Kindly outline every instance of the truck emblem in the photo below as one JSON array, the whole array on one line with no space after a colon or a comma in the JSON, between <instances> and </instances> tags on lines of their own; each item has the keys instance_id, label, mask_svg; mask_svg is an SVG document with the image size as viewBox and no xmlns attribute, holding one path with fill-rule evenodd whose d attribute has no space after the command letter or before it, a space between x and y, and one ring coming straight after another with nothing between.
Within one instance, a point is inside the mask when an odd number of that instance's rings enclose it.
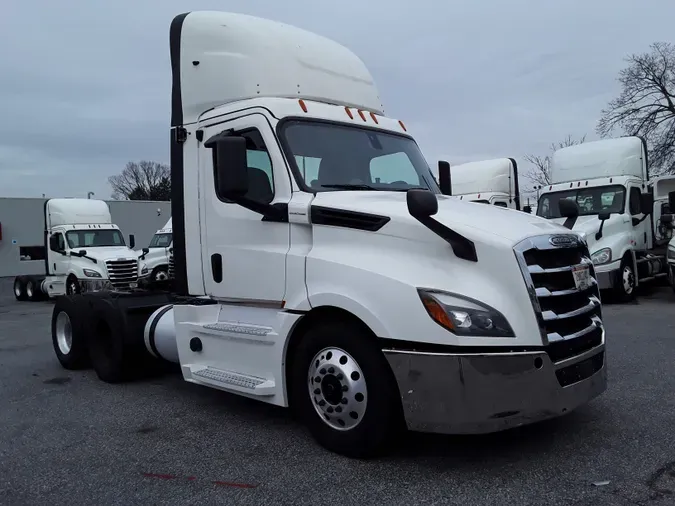
<instances>
[{"instance_id":1,"label":"truck emblem","mask_svg":"<svg viewBox=\"0 0 675 506\"><path fill-rule=\"evenodd\" d=\"M552 246L559 247L572 247L578 245L578 240L576 236L570 235L556 235L549 238L549 242Z\"/></svg>"}]
</instances>

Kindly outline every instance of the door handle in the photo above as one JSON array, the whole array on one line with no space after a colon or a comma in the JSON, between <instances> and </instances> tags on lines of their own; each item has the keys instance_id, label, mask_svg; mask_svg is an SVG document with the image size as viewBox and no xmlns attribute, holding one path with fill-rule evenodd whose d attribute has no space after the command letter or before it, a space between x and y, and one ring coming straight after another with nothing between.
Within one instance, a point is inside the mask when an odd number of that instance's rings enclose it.
<instances>
[{"instance_id":1,"label":"door handle","mask_svg":"<svg viewBox=\"0 0 675 506\"><path fill-rule=\"evenodd\" d=\"M216 254L211 255L211 264L212 274L213 280L217 283L222 282L222 258L221 254L216 253Z\"/></svg>"}]
</instances>

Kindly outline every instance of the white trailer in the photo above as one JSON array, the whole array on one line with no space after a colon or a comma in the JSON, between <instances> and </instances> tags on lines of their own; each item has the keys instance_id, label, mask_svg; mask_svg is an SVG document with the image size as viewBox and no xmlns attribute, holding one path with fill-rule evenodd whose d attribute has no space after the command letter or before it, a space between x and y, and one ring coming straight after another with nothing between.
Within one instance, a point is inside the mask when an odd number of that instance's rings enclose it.
<instances>
[{"instance_id":1,"label":"white trailer","mask_svg":"<svg viewBox=\"0 0 675 506\"><path fill-rule=\"evenodd\" d=\"M448 433L486 433L560 416L592 400L606 389L605 334L595 277L587 247L579 235L556 224L526 214L456 201L441 193L415 141L402 121L386 117L371 75L359 57L333 41L284 24L239 14L193 11L174 18L170 31L172 71L172 221L175 293L131 293L124 295L61 297L54 306L52 335L56 352L65 368L92 366L103 382L129 381L161 361L178 363L186 381L294 409L323 447L350 456L374 456L390 447L400 429ZM57 343L72 343L64 356Z\"/></svg>"},{"instance_id":2,"label":"white trailer","mask_svg":"<svg viewBox=\"0 0 675 506\"><path fill-rule=\"evenodd\" d=\"M162 282L170 279L169 265L171 257L170 252L172 248L173 239L172 232L172 222L170 217L166 224L154 234L148 246L137 252L140 261L144 263L141 269L140 276L141 280L152 282Z\"/></svg>"},{"instance_id":3,"label":"white trailer","mask_svg":"<svg viewBox=\"0 0 675 506\"><path fill-rule=\"evenodd\" d=\"M667 209L668 193L675 190L675 175L650 179L646 145L642 138L631 136L585 143L556 150L552 158L551 177L554 183L544 188L539 200L537 214L558 223L568 222L572 229L585 235L597 274L600 288L612 290L619 300L633 299L638 284L668 275L666 251L672 232L668 224L672 219L662 217L672 211ZM578 217L569 221L561 214L560 205L564 200L575 204L578 211Z\"/></svg>"},{"instance_id":4,"label":"white trailer","mask_svg":"<svg viewBox=\"0 0 675 506\"><path fill-rule=\"evenodd\" d=\"M450 167L452 196L460 200L487 204L521 210L517 164L514 158L501 158L495 159L471 162L452 166Z\"/></svg>"},{"instance_id":5,"label":"white trailer","mask_svg":"<svg viewBox=\"0 0 675 506\"><path fill-rule=\"evenodd\" d=\"M44 232L46 253L45 262L45 273L40 275L18 275L14 281L14 293L17 300L38 300L59 295L106 290L132 289L136 287L138 276L138 259L132 249L135 241L134 236L130 235L128 247L118 226L112 223L109 207L105 201L99 200L62 198L46 200L44 208Z\"/></svg>"}]
</instances>

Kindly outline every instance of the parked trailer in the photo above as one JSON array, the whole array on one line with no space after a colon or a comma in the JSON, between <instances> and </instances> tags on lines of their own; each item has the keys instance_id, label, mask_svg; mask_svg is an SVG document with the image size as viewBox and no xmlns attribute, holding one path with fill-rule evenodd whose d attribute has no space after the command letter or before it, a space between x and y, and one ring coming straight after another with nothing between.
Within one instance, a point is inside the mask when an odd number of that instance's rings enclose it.
<instances>
[{"instance_id":1,"label":"parked trailer","mask_svg":"<svg viewBox=\"0 0 675 506\"><path fill-rule=\"evenodd\" d=\"M514 209L521 210L517 163L512 157L471 162L457 165L450 167L451 177L452 196L460 200L483 203Z\"/></svg>"},{"instance_id":2,"label":"parked trailer","mask_svg":"<svg viewBox=\"0 0 675 506\"><path fill-rule=\"evenodd\" d=\"M54 307L52 333L56 353L65 368L92 366L102 381L121 382L156 369L163 362L179 364L184 380L293 409L324 448L353 457L375 456L389 448L401 429L448 433L487 433L559 416L587 403L606 389L605 334L595 276L587 247L578 234L538 217L455 201L441 193L417 145L402 121L386 117L371 75L359 57L332 40L280 23L239 14L195 11L175 17L170 30L172 73L172 224L175 271L174 291L62 296ZM65 354L58 343L73 343Z\"/></svg>"},{"instance_id":3,"label":"parked trailer","mask_svg":"<svg viewBox=\"0 0 675 506\"><path fill-rule=\"evenodd\" d=\"M46 254L43 275L20 275L15 277L13 288L17 300L40 300L46 297L104 290L136 289L139 269L137 257L133 251L135 240L133 235L129 236L130 248L126 245L123 235L118 226L112 223L109 207L105 201L86 199L48 199L44 206L44 235Z\"/></svg>"},{"instance_id":4,"label":"parked trailer","mask_svg":"<svg viewBox=\"0 0 675 506\"><path fill-rule=\"evenodd\" d=\"M559 223L568 220L559 213L560 202L567 201L578 208L578 217L571 225L573 230L585 234L592 256L601 289L611 290L619 300L633 299L637 285L668 275L667 246L671 233L662 216L673 212L667 209L668 191L675 190L675 176L665 176L654 179L650 178L646 144L642 138L630 136L584 143L557 150L552 157L551 176L553 183L543 189L536 214Z\"/></svg>"}]
</instances>

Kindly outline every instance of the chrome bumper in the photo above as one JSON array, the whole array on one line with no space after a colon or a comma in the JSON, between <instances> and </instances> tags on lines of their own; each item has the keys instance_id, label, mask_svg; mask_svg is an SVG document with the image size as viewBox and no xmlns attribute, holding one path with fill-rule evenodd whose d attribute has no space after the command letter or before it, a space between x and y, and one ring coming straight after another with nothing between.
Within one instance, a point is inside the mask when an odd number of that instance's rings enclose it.
<instances>
[{"instance_id":1,"label":"chrome bumper","mask_svg":"<svg viewBox=\"0 0 675 506\"><path fill-rule=\"evenodd\" d=\"M449 354L388 350L383 350L397 380L407 425L409 430L451 434L474 434L495 432L563 415L588 402L606 390L605 344L603 335L602 344L579 355L554 364L545 351L514 353L472 354Z\"/></svg>"}]
</instances>

